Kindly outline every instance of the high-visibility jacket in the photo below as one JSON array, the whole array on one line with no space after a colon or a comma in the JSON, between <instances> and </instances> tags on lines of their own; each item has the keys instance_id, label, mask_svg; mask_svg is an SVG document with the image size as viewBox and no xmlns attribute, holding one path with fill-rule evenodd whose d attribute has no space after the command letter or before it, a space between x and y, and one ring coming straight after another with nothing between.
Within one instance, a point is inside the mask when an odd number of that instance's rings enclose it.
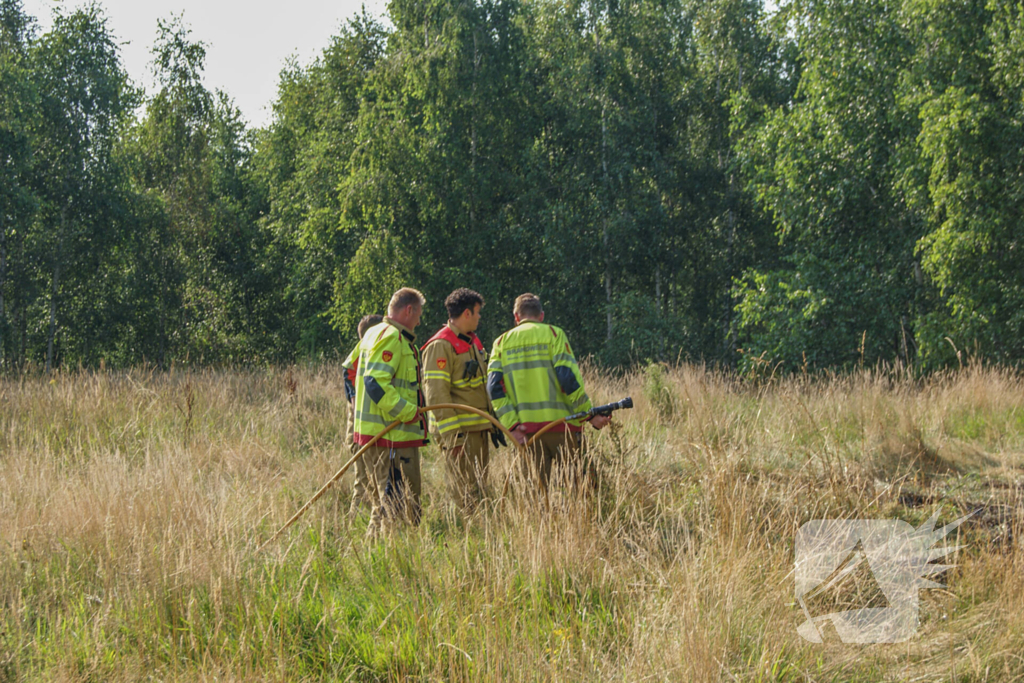
<instances>
[{"instance_id":1,"label":"high-visibility jacket","mask_svg":"<svg viewBox=\"0 0 1024 683\"><path fill-rule=\"evenodd\" d=\"M385 426L398 419L402 423L375 444L380 447L406 448L423 446L427 441L425 415L417 415L417 409L424 405L420 382L420 358L413 333L398 323L385 317L383 322L367 330L361 342L355 386L356 392L355 402L354 437L356 443L364 445L383 430Z\"/></svg>"},{"instance_id":2,"label":"high-visibility jacket","mask_svg":"<svg viewBox=\"0 0 1024 683\"><path fill-rule=\"evenodd\" d=\"M357 375L358 362L360 351L360 345L358 341L343 362L342 367L344 371L344 383L346 398L350 403L355 399L355 383Z\"/></svg>"},{"instance_id":3,"label":"high-visibility jacket","mask_svg":"<svg viewBox=\"0 0 1024 683\"><path fill-rule=\"evenodd\" d=\"M490 409L485 384L487 372L487 355L482 343L475 334L463 335L449 324L437 332L423 347L422 352L424 387L425 398L428 406L444 403L454 403L470 406L486 411ZM429 413L430 430L439 436L455 432L475 432L489 429L492 425L487 419L471 413L445 409Z\"/></svg>"},{"instance_id":4,"label":"high-visibility jacket","mask_svg":"<svg viewBox=\"0 0 1024 683\"><path fill-rule=\"evenodd\" d=\"M497 417L510 430L522 424L531 434L548 423L569 415L590 409L592 404L584 388L579 368L565 333L558 327L530 320L526 320L496 339L492 349L487 387ZM582 427L580 421L555 428L554 431L580 431Z\"/></svg>"}]
</instances>

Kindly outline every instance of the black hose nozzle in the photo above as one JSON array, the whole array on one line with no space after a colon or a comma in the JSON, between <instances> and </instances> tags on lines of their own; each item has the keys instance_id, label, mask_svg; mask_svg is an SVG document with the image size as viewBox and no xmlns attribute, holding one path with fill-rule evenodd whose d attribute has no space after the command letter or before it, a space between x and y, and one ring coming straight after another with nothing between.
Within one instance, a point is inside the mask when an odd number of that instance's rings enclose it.
<instances>
[{"instance_id":1,"label":"black hose nozzle","mask_svg":"<svg viewBox=\"0 0 1024 683\"><path fill-rule=\"evenodd\" d=\"M564 419L570 421L582 419L588 419L598 415L605 416L610 415L613 411L621 409L629 409L633 408L633 402L630 396L619 401L592 408L590 410L575 414Z\"/></svg>"}]
</instances>

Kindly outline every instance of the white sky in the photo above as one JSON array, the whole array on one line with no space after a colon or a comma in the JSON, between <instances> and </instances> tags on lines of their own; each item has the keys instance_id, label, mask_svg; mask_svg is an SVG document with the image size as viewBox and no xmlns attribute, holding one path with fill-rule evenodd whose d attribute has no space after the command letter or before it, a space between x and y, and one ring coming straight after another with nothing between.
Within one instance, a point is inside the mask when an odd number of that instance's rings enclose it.
<instances>
[{"instance_id":1,"label":"white sky","mask_svg":"<svg viewBox=\"0 0 1024 683\"><path fill-rule=\"evenodd\" d=\"M224 0L97 0L105 8L109 26L121 46L123 63L133 81L153 91L150 50L156 35L157 19L184 13L184 22L192 28L192 38L207 44L206 85L210 90L220 89L228 93L251 125L262 126L270 122L272 101L276 98L278 76L288 57L295 56L301 64L308 64L324 49L346 19L359 12L364 3L371 15L383 15L387 0L289 0L285 2L231 2ZM25 12L36 18L42 31L49 29L53 10L58 7L67 12L83 4L83 0L23 0ZM777 0L767 0L768 11L774 11Z\"/></svg>"},{"instance_id":2,"label":"white sky","mask_svg":"<svg viewBox=\"0 0 1024 683\"><path fill-rule=\"evenodd\" d=\"M153 80L149 65L151 60L150 50L156 35L157 19L184 12L184 22L192 28L191 39L207 43L206 85L210 90L221 89L231 96L251 125L262 126L270 121L270 106L276 95L278 76L288 57L295 56L301 64L308 64L326 47L345 19L357 13L364 2L360 0L289 0L285 2L230 2L226 0L98 0L106 12L109 26L121 46L123 63L131 78L152 91ZM25 12L36 18L42 31L49 29L53 9L58 7L67 12L84 3L79 0L23 0ZM384 14L386 0L365 0L367 11L374 15Z\"/></svg>"}]
</instances>

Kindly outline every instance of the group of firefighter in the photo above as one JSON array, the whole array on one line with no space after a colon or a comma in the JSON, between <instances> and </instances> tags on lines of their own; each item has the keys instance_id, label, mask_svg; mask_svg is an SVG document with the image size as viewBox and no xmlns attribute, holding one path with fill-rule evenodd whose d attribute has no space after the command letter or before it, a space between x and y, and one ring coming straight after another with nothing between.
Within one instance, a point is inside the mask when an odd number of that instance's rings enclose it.
<instances>
[{"instance_id":1,"label":"group of firefighter","mask_svg":"<svg viewBox=\"0 0 1024 683\"><path fill-rule=\"evenodd\" d=\"M400 518L417 524L421 515L421 481L420 450L432 433L443 453L449 494L464 511L471 513L486 493L491 446L507 445L503 433L486 418L469 411L450 409L421 412L422 407L444 404L466 405L495 416L521 446L548 424L592 408L576 359L563 329L545 323L541 300L529 292L516 298L513 312L516 325L496 339L489 357L476 333L485 301L479 293L461 287L444 300L449 321L419 349L415 332L427 301L416 289L401 288L392 295L386 316L366 315L358 324L359 341L344 362L346 395L350 405L348 441L355 453L397 421L401 422L366 450L357 462L352 511L363 505L371 508L369 535L376 536ZM579 464L583 448L582 421L571 421L538 436L520 462L524 479L546 490L554 463ZM587 419L594 429L603 429L611 417L598 415Z\"/></svg>"}]
</instances>

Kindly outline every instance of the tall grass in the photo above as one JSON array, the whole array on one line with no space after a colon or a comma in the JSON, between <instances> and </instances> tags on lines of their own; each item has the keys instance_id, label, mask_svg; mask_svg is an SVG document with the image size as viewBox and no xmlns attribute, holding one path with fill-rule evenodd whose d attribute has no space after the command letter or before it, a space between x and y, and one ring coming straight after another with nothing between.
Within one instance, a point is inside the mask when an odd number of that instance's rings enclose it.
<instances>
[{"instance_id":1,"label":"tall grass","mask_svg":"<svg viewBox=\"0 0 1024 683\"><path fill-rule=\"evenodd\" d=\"M432 446L424 459L425 519L377 543L364 540L367 519L347 517L349 481L328 495L266 552L255 551L346 459L342 375L336 366L311 369L248 371L78 373L0 381L0 680L624 680L741 681L1013 680L1024 678L1024 497L1024 380L1009 371L974 367L922 381L887 370L837 377L793 377L754 385L697 366L659 367L616 377L589 371L587 384L596 401L632 394L637 406L590 440L601 474L593 495L573 495L555 485L549 510L521 492L464 520L444 495L442 462ZM795 632L804 615L794 605L793 548L796 531L806 520L828 516L900 517L918 526L937 508L944 523L979 506L982 511L961 528L955 569L945 575L946 588L923 591L921 634L909 643L871 646L805 643ZM491 479L500 483L513 455L502 450Z\"/></svg>"}]
</instances>

